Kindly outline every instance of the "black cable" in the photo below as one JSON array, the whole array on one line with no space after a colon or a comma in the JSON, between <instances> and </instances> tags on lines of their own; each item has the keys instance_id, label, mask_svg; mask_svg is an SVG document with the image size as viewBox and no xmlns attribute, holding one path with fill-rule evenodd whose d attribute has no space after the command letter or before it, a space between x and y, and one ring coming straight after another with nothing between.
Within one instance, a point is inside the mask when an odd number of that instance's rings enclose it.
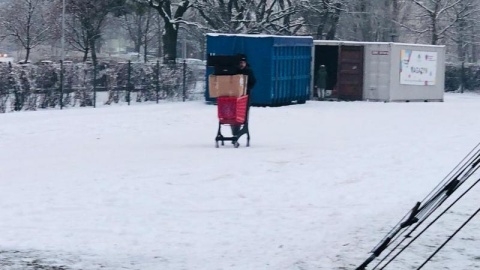
<instances>
[{"instance_id":1,"label":"black cable","mask_svg":"<svg viewBox=\"0 0 480 270\"><path fill-rule=\"evenodd\" d=\"M421 217L418 217L418 222L414 228L394 247L391 250L372 270L374 270L382 264L401 244L427 219L446 201L451 194L455 190L462 184L471 177L478 168L479 167L473 167L468 170L469 172L467 177L465 177L467 174L464 175L464 180L457 183L452 191L445 189L442 190L431 199L432 201L427 202L418 213L424 212ZM472 186L463 194L459 198L463 197L472 187L478 183L478 179L477 182ZM400 236L399 234L395 239L389 242L392 243L396 241ZM392 259L380 269L384 269L393 259ZM473 162L472 166L478 165L477 161L476 162L472 161ZM394 256L395 259L404 249L402 249L399 253ZM432 223L426 227L429 228L434 223ZM438 219L438 216L434 221L435 223ZM449 185L445 185L446 188ZM439 217L443 215L443 212ZM408 247L411 243L406 246ZM445 192L444 194L440 193ZM442 197L439 196L442 195Z\"/></svg>"},{"instance_id":2,"label":"black cable","mask_svg":"<svg viewBox=\"0 0 480 270\"><path fill-rule=\"evenodd\" d=\"M424 201L441 186L444 181L451 175L453 175L461 171L466 169L462 167L468 166L468 164L470 164L472 159L476 156L480 155L480 143L478 143L458 164L451 170L435 188L422 200L422 202ZM471 154L478 148L479 148L473 155ZM449 180L452 180L451 176ZM464 163L463 165L461 164Z\"/></svg>"},{"instance_id":3,"label":"black cable","mask_svg":"<svg viewBox=\"0 0 480 270\"><path fill-rule=\"evenodd\" d=\"M430 257L426 259L424 263L418 268L416 269L418 270L422 269L439 251L461 230L465 226L472 220L474 216L478 214L480 212L480 208L478 208L477 211L470 216L454 233L454 234L449 237Z\"/></svg>"},{"instance_id":4,"label":"black cable","mask_svg":"<svg viewBox=\"0 0 480 270\"><path fill-rule=\"evenodd\" d=\"M461 199L474 187L479 183L480 183L480 178L474 183L466 190L440 214L432 221L408 243L389 260L380 270L384 269L387 266L412 244L415 241L428 229L435 223ZM418 226L414 227L409 233L410 235ZM396 248L405 240L408 238L404 238L400 243L400 244L395 247ZM393 251L389 253L389 256ZM383 262L386 258L381 261ZM379 265L377 265L374 269L378 266Z\"/></svg>"},{"instance_id":5,"label":"black cable","mask_svg":"<svg viewBox=\"0 0 480 270\"><path fill-rule=\"evenodd\" d=\"M414 229L408 234L410 234L434 212L438 209L443 202L462 184L472 176L478 168L480 163L480 155L479 142L467 155L441 182L436 188L429 193L425 198L426 203L423 205L419 202L412 210L407 213L397 225L390 230L390 231L371 252L372 253L356 270L361 270L365 269L367 265L382 253L386 249L400 237L400 232L413 224L417 223ZM400 245L398 245L381 261L383 261ZM381 262L374 267L374 269L381 264ZM452 175L452 177L448 177L448 175ZM445 181L449 178L447 182Z\"/></svg>"},{"instance_id":6,"label":"black cable","mask_svg":"<svg viewBox=\"0 0 480 270\"><path fill-rule=\"evenodd\" d=\"M423 223L434 210L430 210L430 212L428 215L428 216L421 220L419 218L419 222L417 223L416 224L414 228L412 228L408 234L404 236L404 238L394 247L391 250L372 270L375 270L381 263L387 259L387 257L391 255L407 238L411 234ZM444 200L441 202L436 201L437 206L435 207L439 208L437 207L446 200L446 196L445 198L441 198ZM402 235L397 235L395 239L391 241L392 243L398 239ZM379 269L384 269L386 265L385 265ZM388 265L390 262L390 261L386 264ZM407 230L406 227L405 230Z\"/></svg>"},{"instance_id":7,"label":"black cable","mask_svg":"<svg viewBox=\"0 0 480 270\"><path fill-rule=\"evenodd\" d=\"M373 270L377 269L395 250L401 245L406 238L403 239L394 247L389 251L389 253L384 256L372 269ZM396 240L392 241L392 242L396 242L394 241ZM388 261L387 265L389 263ZM382 267L381 269L383 269Z\"/></svg>"},{"instance_id":8,"label":"black cable","mask_svg":"<svg viewBox=\"0 0 480 270\"><path fill-rule=\"evenodd\" d=\"M466 163L462 165L460 169L451 177L450 177L449 181L436 191L436 194L429 199L430 200L436 196L437 196L443 192L448 186L452 184L453 181L456 181L463 182L471 176L478 168L475 167L477 166L480 159L480 151L479 149L476 153L469 158L468 159ZM430 194L431 194L435 192L431 192Z\"/></svg>"},{"instance_id":9,"label":"black cable","mask_svg":"<svg viewBox=\"0 0 480 270\"><path fill-rule=\"evenodd\" d=\"M480 154L471 162L471 166L462 176L461 180L457 178L456 180L452 181L441 190L439 192L434 198L423 206L421 210L419 210L419 214L425 212L421 218L419 216L419 220L423 220L429 217L433 212L437 210L440 205L457 189L465 182L479 169L480 161ZM433 207L431 204L434 202Z\"/></svg>"},{"instance_id":10,"label":"black cable","mask_svg":"<svg viewBox=\"0 0 480 270\"><path fill-rule=\"evenodd\" d=\"M469 159L469 161L464 168L456 174L456 176L452 179L440 189L429 199L427 203L423 204L422 208L418 213L426 212L426 210L433 202L441 197L446 195L448 196L452 194L457 188L467 180L478 170L480 159L480 152L478 155Z\"/></svg>"},{"instance_id":11,"label":"black cable","mask_svg":"<svg viewBox=\"0 0 480 270\"><path fill-rule=\"evenodd\" d=\"M452 181L456 178L447 177L454 174L458 178L467 168L470 164L472 164L474 159L480 157L480 142L455 166L455 168L450 171L447 175L422 201L423 202L428 199L426 198L439 196L443 191L447 184L442 186L442 182L443 183L449 178L448 182ZM404 219L410 215L411 211L408 211L404 216L387 234L371 252L379 247L381 244L391 233L395 231L395 228L401 224ZM478 147L479 149L472 156L472 154ZM435 196L431 196L434 193L436 193ZM443 186L440 188L438 187Z\"/></svg>"}]
</instances>

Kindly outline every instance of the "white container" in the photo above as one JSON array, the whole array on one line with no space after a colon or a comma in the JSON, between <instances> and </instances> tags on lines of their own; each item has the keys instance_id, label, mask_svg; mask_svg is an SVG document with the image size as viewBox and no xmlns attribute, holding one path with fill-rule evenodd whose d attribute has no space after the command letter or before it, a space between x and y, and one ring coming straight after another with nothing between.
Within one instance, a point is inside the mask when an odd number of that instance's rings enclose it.
<instances>
[{"instance_id":1,"label":"white container","mask_svg":"<svg viewBox=\"0 0 480 270\"><path fill-rule=\"evenodd\" d=\"M352 100L393 101L443 101L444 97L445 63L445 46L380 42L356 42L315 40L313 52L315 61L312 65L312 71L321 64L330 65L330 85L333 91L332 96L343 97ZM336 51L327 46L335 46L338 50L336 57L331 54Z\"/></svg>"}]
</instances>

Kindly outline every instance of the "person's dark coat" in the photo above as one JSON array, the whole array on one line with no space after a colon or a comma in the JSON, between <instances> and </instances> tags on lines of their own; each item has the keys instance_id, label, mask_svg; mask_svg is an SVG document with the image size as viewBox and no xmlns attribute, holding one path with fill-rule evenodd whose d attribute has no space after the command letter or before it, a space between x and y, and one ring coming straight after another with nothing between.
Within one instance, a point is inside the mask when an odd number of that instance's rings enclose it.
<instances>
[{"instance_id":1,"label":"person's dark coat","mask_svg":"<svg viewBox=\"0 0 480 270\"><path fill-rule=\"evenodd\" d=\"M325 66L320 66L318 72L317 71L317 76L316 80L315 85L318 89L326 89L327 77L327 72Z\"/></svg>"},{"instance_id":2,"label":"person's dark coat","mask_svg":"<svg viewBox=\"0 0 480 270\"><path fill-rule=\"evenodd\" d=\"M238 68L237 74L241 74L246 75L248 76L247 85L247 94L249 95L251 91L251 89L255 86L256 82L256 79L252 70L249 64L247 64L247 66L243 69Z\"/></svg>"}]
</instances>

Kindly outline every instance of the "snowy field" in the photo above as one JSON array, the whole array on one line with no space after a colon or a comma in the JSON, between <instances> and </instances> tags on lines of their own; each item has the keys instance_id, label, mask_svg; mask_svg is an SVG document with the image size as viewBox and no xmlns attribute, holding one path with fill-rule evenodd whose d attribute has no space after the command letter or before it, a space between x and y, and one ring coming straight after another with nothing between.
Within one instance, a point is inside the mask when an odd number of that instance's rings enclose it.
<instances>
[{"instance_id":1,"label":"snowy field","mask_svg":"<svg viewBox=\"0 0 480 270\"><path fill-rule=\"evenodd\" d=\"M272 270L353 269L366 259L370 251L416 202L424 198L480 140L480 94L447 94L443 103L307 102L307 104L273 108L252 107L251 112L251 147L247 148L243 137L237 150L230 144L218 149L213 146L217 128L216 107L200 101L91 108L81 108L0 114L0 269L93 270ZM415 269L479 206L480 190L476 187L451 213L403 254L389 269ZM475 217L424 269L480 269L480 217Z\"/></svg>"}]
</instances>

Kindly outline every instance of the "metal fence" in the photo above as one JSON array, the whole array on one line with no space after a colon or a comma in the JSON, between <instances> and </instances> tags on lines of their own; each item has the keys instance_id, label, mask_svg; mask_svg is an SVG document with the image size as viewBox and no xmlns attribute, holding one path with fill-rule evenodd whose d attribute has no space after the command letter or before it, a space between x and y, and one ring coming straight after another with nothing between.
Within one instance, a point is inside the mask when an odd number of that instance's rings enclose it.
<instances>
[{"instance_id":1,"label":"metal fence","mask_svg":"<svg viewBox=\"0 0 480 270\"><path fill-rule=\"evenodd\" d=\"M181 63L163 64L159 62L147 63L136 63L130 62L106 62L95 65L86 63L74 64L58 64L20 65L0 64L0 112L43 109L50 108L61 108L79 106L84 107L88 106L111 105L121 103L125 103L129 105L134 102L186 101L203 98L205 75L205 66L189 65L185 62Z\"/></svg>"}]
</instances>

